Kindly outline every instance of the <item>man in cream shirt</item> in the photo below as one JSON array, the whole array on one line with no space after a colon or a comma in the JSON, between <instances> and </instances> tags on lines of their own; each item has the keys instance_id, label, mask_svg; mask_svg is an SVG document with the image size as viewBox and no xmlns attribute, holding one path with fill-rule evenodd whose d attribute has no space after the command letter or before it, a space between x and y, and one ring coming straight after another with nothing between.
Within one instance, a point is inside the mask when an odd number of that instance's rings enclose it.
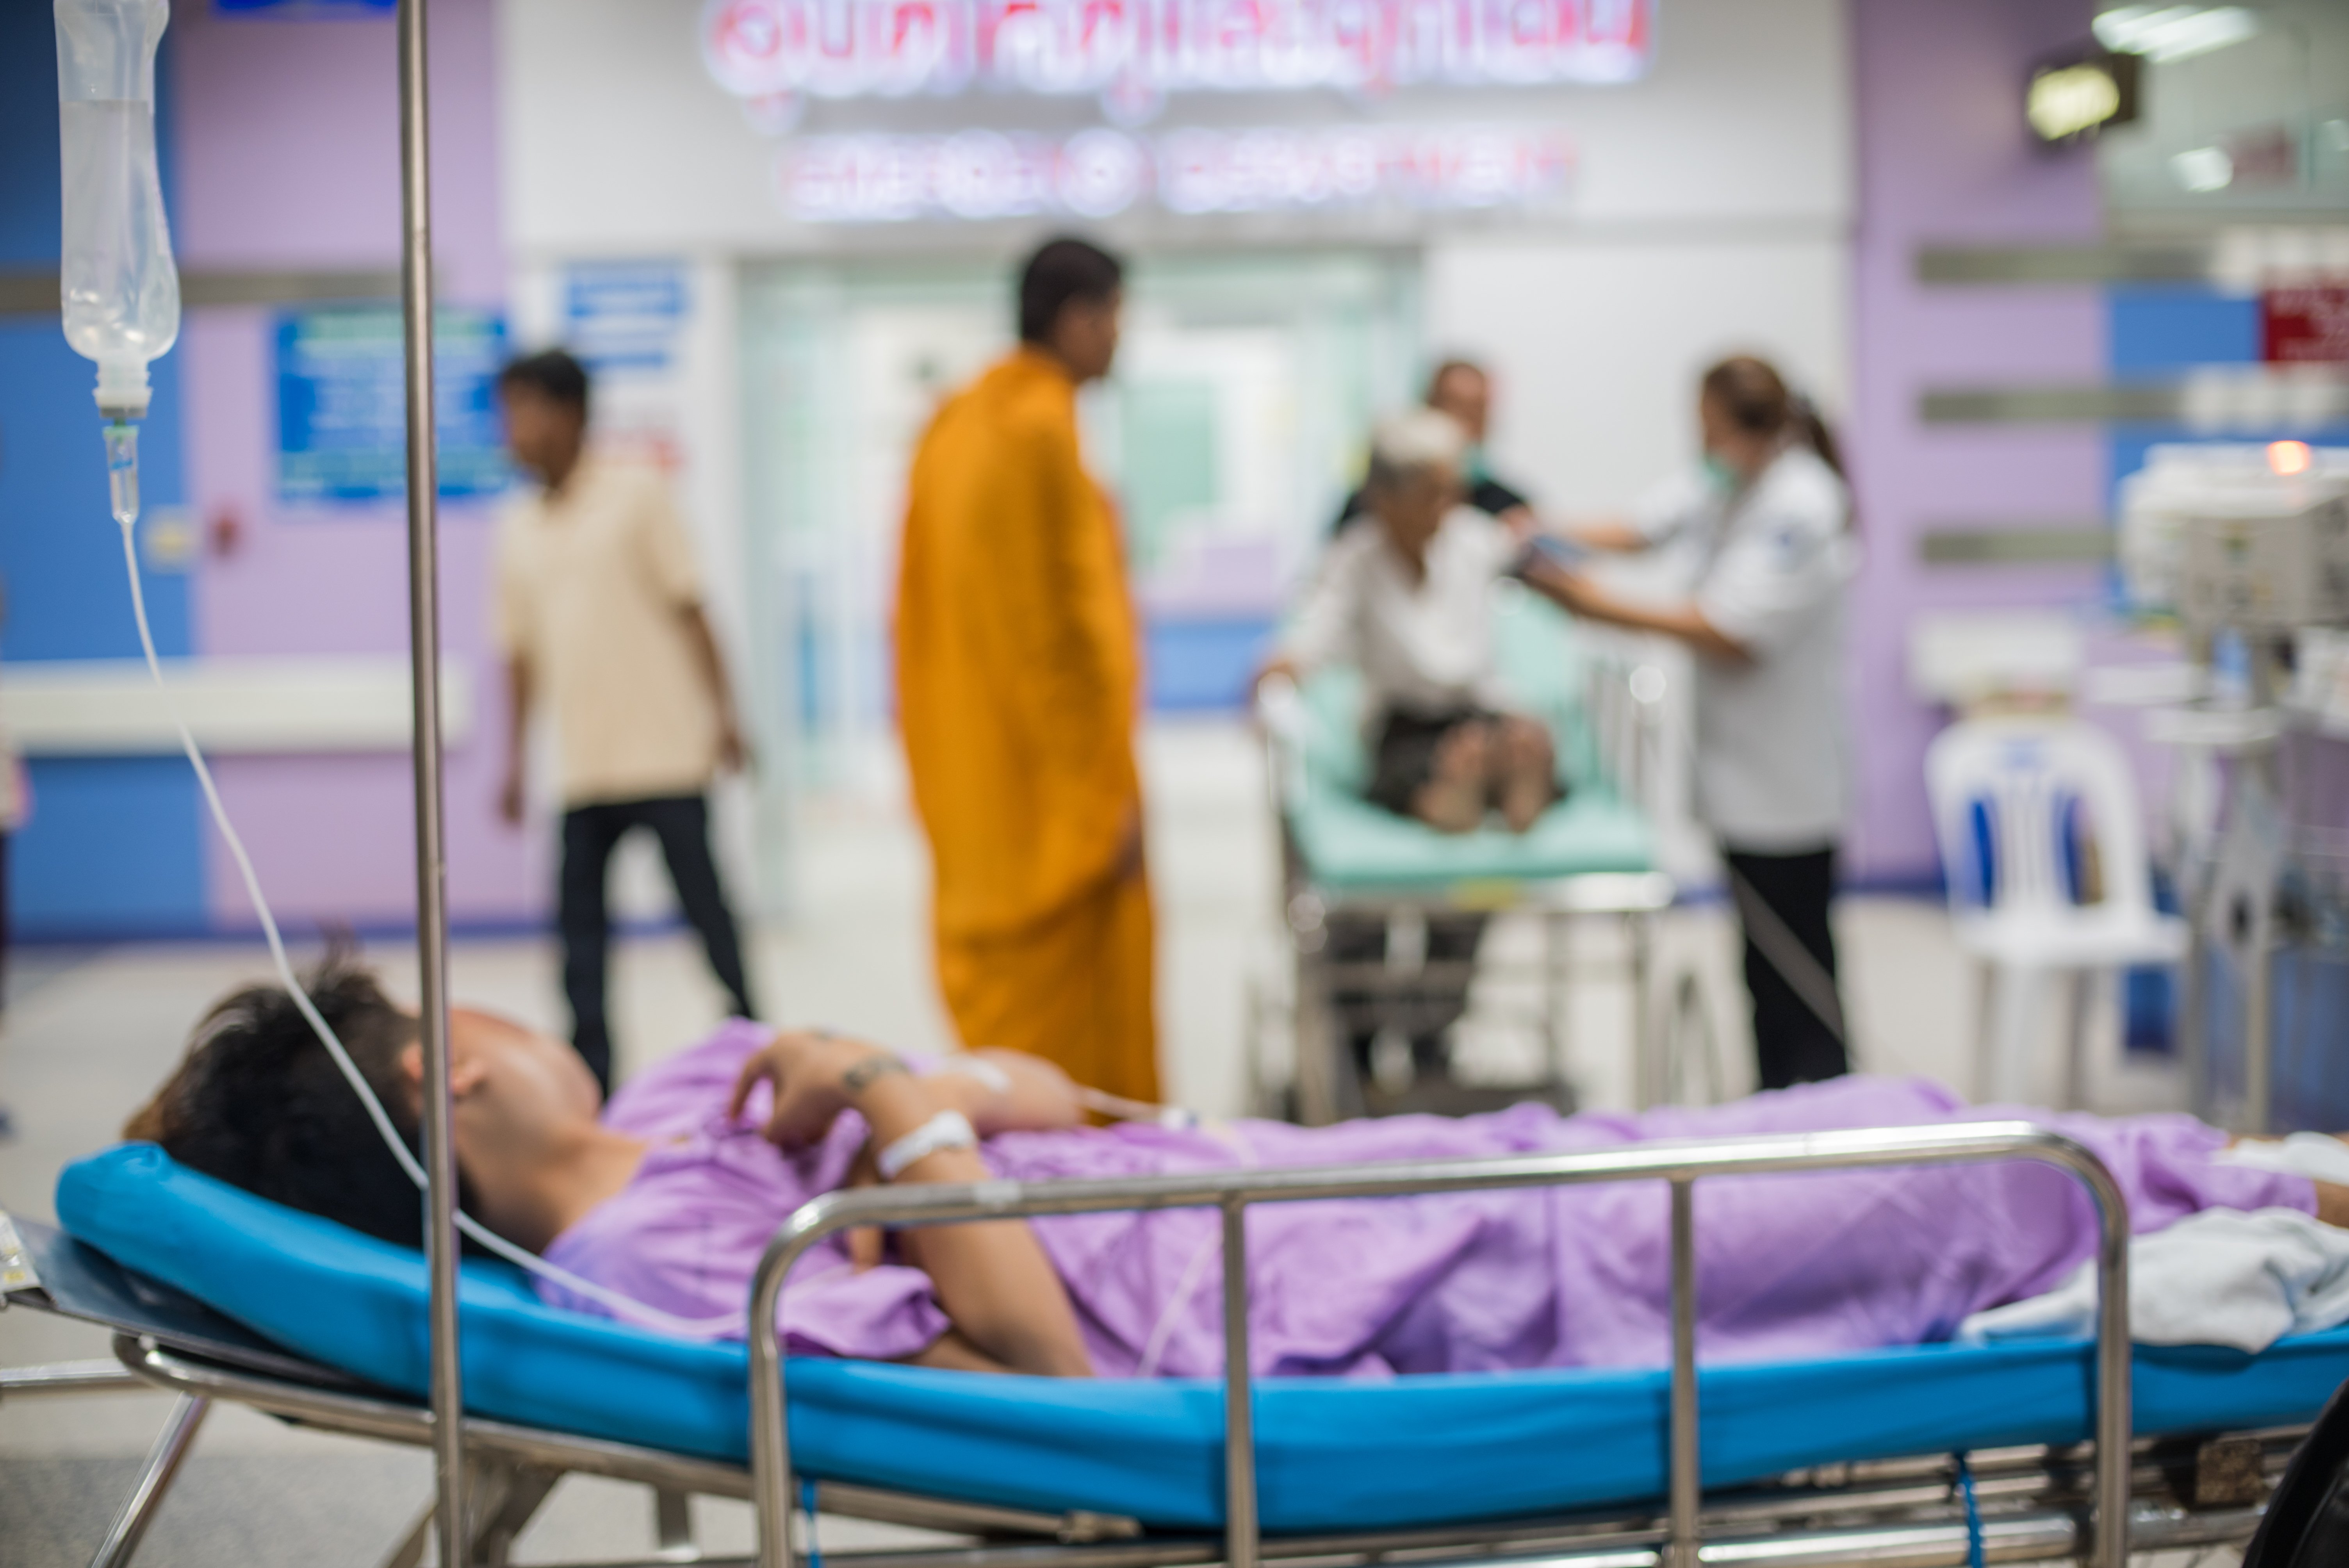
<instances>
[{"instance_id":1,"label":"man in cream shirt","mask_svg":"<svg viewBox=\"0 0 2349 1568\"><path fill-rule=\"evenodd\" d=\"M746 760L722 662L706 620L691 547L664 478L656 471L585 454L589 377L573 356L555 349L511 363L498 382L511 453L541 487L513 501L501 520L495 558L494 632L509 664L510 750L500 809L509 824L523 820L526 728L535 702L549 705L557 736L563 814L559 918L574 1046L608 1091L613 1070L605 1006L608 861L620 838L639 826L657 834L681 905L739 1016L753 1016L738 934L709 845L707 791L717 769L740 769Z\"/></svg>"}]
</instances>

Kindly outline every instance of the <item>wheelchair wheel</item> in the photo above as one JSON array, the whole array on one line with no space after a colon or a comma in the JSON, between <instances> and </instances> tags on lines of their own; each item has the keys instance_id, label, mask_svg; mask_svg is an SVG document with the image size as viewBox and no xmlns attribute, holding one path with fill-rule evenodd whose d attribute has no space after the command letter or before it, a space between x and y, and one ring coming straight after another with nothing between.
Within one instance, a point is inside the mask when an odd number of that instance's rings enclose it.
<instances>
[{"instance_id":1,"label":"wheelchair wheel","mask_svg":"<svg viewBox=\"0 0 2349 1568\"><path fill-rule=\"evenodd\" d=\"M2242 1568L2336 1568L2349 1562L2349 1382L2335 1393L2289 1463L2242 1561Z\"/></svg>"}]
</instances>

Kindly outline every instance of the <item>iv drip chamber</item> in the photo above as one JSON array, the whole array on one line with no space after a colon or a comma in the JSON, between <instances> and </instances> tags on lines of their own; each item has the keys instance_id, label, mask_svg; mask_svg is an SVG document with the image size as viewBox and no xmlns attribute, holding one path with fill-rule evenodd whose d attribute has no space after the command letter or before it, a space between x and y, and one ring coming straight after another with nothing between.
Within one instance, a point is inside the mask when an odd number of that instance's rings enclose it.
<instances>
[{"instance_id":1,"label":"iv drip chamber","mask_svg":"<svg viewBox=\"0 0 2349 1568\"><path fill-rule=\"evenodd\" d=\"M156 54L169 17L169 0L53 0L57 47L63 190L62 313L69 346L98 364L97 403L109 419L140 419L149 405L148 363L171 349L179 330L180 299L159 178L154 119Z\"/></svg>"}]
</instances>

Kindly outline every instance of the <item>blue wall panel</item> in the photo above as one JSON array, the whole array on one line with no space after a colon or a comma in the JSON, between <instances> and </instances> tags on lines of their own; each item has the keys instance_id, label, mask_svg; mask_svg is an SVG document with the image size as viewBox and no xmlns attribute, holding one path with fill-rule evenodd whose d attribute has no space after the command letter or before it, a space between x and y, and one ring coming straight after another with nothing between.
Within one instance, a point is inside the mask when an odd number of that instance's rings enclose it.
<instances>
[{"instance_id":1,"label":"blue wall panel","mask_svg":"<svg viewBox=\"0 0 2349 1568\"><path fill-rule=\"evenodd\" d=\"M0 579L5 579L7 617L0 634L0 662L133 657L139 653L117 533L109 513L93 367L67 346L54 315L0 318ZM30 936L188 933L204 926L205 893L197 789L184 760L162 758L45 759L34 765L35 815L11 846L8 892L19 933ZM60 242L59 173L53 24L47 5L0 5L0 266L25 270L55 268ZM140 434L146 508L179 504L185 496L176 362L168 356L154 366L155 406ZM160 651L168 656L191 652L187 578L148 573L143 581Z\"/></svg>"},{"instance_id":2,"label":"blue wall panel","mask_svg":"<svg viewBox=\"0 0 2349 1568\"><path fill-rule=\"evenodd\" d=\"M198 800L185 759L171 758L40 758L29 767L36 810L32 823L12 840L8 866L16 916L40 938L74 940L202 934L208 929Z\"/></svg>"},{"instance_id":3,"label":"blue wall panel","mask_svg":"<svg viewBox=\"0 0 2349 1568\"><path fill-rule=\"evenodd\" d=\"M2109 355L2116 379L2166 374L2199 365L2248 363L2260 359L2260 309L2257 299L2222 295L2201 284L2116 286L2107 293Z\"/></svg>"},{"instance_id":4,"label":"blue wall panel","mask_svg":"<svg viewBox=\"0 0 2349 1568\"><path fill-rule=\"evenodd\" d=\"M1153 620L1144 629L1147 705L1152 711L1236 711L1247 706L1250 678L1270 648L1275 622L1254 617L1226 620Z\"/></svg>"},{"instance_id":5,"label":"blue wall panel","mask_svg":"<svg viewBox=\"0 0 2349 1568\"><path fill-rule=\"evenodd\" d=\"M2115 379L2172 379L2198 366L2253 365L2261 359L2259 304L2255 298L2223 295L2204 284L2115 286L2107 292L2109 356ZM2263 442L2292 436L2335 445L2349 440L2349 428L2337 427L2329 431L2232 431L2216 436L2175 426L2115 425L2109 434L2110 470L2116 515L2118 481L2144 467L2148 449L2157 444L2199 441Z\"/></svg>"}]
</instances>

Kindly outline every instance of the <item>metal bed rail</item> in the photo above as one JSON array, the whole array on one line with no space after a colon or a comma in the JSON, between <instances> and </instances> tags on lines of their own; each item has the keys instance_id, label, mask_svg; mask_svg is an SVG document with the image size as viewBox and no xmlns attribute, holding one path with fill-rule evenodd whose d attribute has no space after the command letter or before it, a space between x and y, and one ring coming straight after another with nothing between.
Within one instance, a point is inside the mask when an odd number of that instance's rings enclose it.
<instances>
[{"instance_id":1,"label":"metal bed rail","mask_svg":"<svg viewBox=\"0 0 2349 1568\"><path fill-rule=\"evenodd\" d=\"M1701 1543L1693 1183L1710 1176L2026 1160L2066 1170L2086 1188L2097 1212L2099 1307L2091 1542L2067 1512L2062 1553L2078 1552L2097 1568L2124 1568L2131 1541L2132 1429L2126 1199L2106 1166L2076 1140L2023 1121L1631 1144L1609 1149L1479 1160L1242 1171L1036 1183L1006 1181L833 1191L806 1203L776 1231L755 1275L749 1322L753 1500L758 1512L760 1568L799 1568L778 1311L791 1266L823 1236L861 1225L910 1226L1174 1207L1218 1207L1222 1212L1226 1493L1224 1550L1131 1562L1220 1562L1231 1568L1258 1568L1265 1552L1257 1518L1245 1220L1255 1202L1402 1196L1632 1180L1666 1180L1671 1189L1671 1336L1668 1522L1659 1543L1630 1542L1571 1559L1578 1568L1699 1568L1700 1563L1795 1562L1781 1538L1775 1552L1731 1557L1732 1542ZM2028 1533L2035 1554L2054 1525L2006 1520L1997 1529ZM1921 1557L1888 1545L1891 1562L1948 1562L1919 1542ZM1802 1561L1870 1561L1857 1540L1843 1554ZM2020 1542L1995 1542L1999 1560L2023 1560ZM1124 1557L1079 1563L1054 1558L1055 1568L1105 1568Z\"/></svg>"}]
</instances>

